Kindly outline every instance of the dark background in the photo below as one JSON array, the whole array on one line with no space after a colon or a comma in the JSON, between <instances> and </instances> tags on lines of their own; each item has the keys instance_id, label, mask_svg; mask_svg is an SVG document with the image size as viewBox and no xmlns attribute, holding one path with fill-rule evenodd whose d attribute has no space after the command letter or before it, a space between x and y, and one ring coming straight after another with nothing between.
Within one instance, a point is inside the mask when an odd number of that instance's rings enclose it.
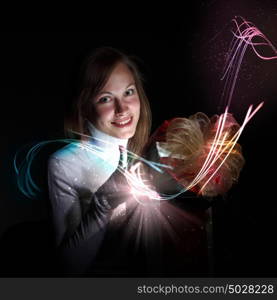
<instances>
[{"instance_id":1,"label":"dark background","mask_svg":"<svg viewBox=\"0 0 277 300\"><path fill-rule=\"evenodd\" d=\"M111 46L123 50L140 58L140 67L146 79L145 88L150 100L153 114L153 130L164 120L177 116L184 117L200 111L210 115L221 112L218 106L224 83L220 80L231 37L231 19L239 14L253 23L277 46L277 1L199 1L175 18L172 26L162 30L139 32L114 32L110 31L94 32L1 32L0 64L1 124L2 143L1 147L2 167L1 178L0 225L1 247L15 262L26 249L26 245L36 239L44 248L49 238L47 231L47 200L30 200L21 195L16 186L16 178L12 163L16 151L26 143L46 140L60 134L63 128L63 116L68 107L74 93L79 67L85 55L96 47L103 46ZM241 68L230 111L241 123L250 103L256 105L262 100L266 102L264 106L246 128L240 140L246 162L238 184L231 190L226 199L218 202L215 208L214 229L217 276L245 276L276 277L277 273L275 237L277 215L276 210L275 183L276 156L275 152L277 99L277 60L263 61L254 55L252 50L248 49ZM42 230L40 236L34 228ZM13 276L12 267L9 272L9 276ZM25 266L23 273L28 274ZM21 273L18 269L13 274Z\"/></svg>"}]
</instances>

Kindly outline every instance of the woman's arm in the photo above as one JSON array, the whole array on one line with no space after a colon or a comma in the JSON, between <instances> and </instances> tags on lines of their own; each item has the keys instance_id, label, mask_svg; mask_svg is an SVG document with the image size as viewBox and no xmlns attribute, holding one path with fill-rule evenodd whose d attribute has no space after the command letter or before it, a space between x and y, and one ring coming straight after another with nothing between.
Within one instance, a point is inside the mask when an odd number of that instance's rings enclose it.
<instances>
[{"instance_id":1,"label":"woman's arm","mask_svg":"<svg viewBox=\"0 0 277 300\"><path fill-rule=\"evenodd\" d=\"M93 261L97 253L103 239L106 227L109 221L111 214L113 208L126 199L126 197L120 197L115 200L108 197L107 195L112 192L114 194L119 192L114 183L113 176L93 195L90 207L86 214L82 215L79 196L74 186L73 181L72 167L69 162L57 158L51 157L48 166L48 178L49 192L53 215L54 226L56 234L56 243L61 251L62 256L65 267L68 272L77 273L84 273Z\"/></svg>"}]
</instances>

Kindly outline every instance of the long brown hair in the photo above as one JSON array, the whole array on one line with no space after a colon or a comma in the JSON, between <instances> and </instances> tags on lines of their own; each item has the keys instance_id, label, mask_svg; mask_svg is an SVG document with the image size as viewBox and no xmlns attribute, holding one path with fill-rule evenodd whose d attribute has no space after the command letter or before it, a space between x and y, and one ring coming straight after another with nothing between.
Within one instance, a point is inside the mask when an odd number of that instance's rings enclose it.
<instances>
[{"instance_id":1,"label":"long brown hair","mask_svg":"<svg viewBox=\"0 0 277 300\"><path fill-rule=\"evenodd\" d=\"M72 137L72 131L79 133L78 137L82 139L82 135L89 135L85 120L91 120L93 113L92 99L97 95L104 86L108 80L110 75L117 64L121 62L125 64L132 73L140 101L140 115L134 136L128 140L128 149L133 152L139 155L141 154L142 150L148 139L151 128L151 112L149 102L144 90L142 76L133 58L118 50L110 47L102 47L96 49L92 54L87 57L81 69L81 73L78 96L73 104L73 110L68 118L66 116L65 123L65 134Z\"/></svg>"}]
</instances>

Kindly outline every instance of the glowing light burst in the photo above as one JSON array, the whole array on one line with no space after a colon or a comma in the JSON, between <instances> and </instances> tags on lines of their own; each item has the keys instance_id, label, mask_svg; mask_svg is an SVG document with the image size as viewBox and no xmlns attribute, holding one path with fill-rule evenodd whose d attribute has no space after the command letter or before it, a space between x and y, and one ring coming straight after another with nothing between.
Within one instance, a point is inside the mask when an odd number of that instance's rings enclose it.
<instances>
[{"instance_id":1,"label":"glowing light burst","mask_svg":"<svg viewBox=\"0 0 277 300\"><path fill-rule=\"evenodd\" d=\"M131 192L132 194L135 198L140 204L147 204L147 202L145 203L140 199L143 198L154 200L161 200L161 198L157 192L153 189L151 188L151 184L148 180L143 177L145 177L141 167L141 162L139 162L131 166L130 170L125 173L125 175L127 179L130 186Z\"/></svg>"}]
</instances>

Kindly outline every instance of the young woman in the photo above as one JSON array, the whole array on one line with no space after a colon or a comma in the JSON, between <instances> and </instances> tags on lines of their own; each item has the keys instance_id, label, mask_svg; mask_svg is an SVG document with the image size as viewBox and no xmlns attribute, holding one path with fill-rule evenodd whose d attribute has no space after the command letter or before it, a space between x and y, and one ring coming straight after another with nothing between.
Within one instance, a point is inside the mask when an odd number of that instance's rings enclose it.
<instances>
[{"instance_id":1,"label":"young woman","mask_svg":"<svg viewBox=\"0 0 277 300\"><path fill-rule=\"evenodd\" d=\"M72 118L66 122L66 130L70 133L74 133L78 135L80 142L71 144L54 153L49 159L48 174L48 182L57 246L61 255L65 272L73 274L82 274L89 273L102 242L114 209L129 199L131 195L126 188L127 184L124 175L117 171L117 165L126 166L127 158L126 149L140 155L149 135L151 123L151 114L148 101L143 88L141 76L133 60L126 55L115 49L105 47L97 49L86 61L82 71L82 78L79 95L75 104ZM97 148L97 155L94 153Z\"/></svg>"},{"instance_id":2,"label":"young woman","mask_svg":"<svg viewBox=\"0 0 277 300\"><path fill-rule=\"evenodd\" d=\"M162 174L146 169L151 182L160 194L175 194L192 181L205 161L218 127L218 117L210 119L200 112L189 118L175 118L161 126L159 130L148 141L151 122L151 114L148 101L143 88L140 74L133 60L119 51L111 48L99 48L87 60L84 65L80 91L73 110L73 116L66 124L67 131L79 136L79 142L73 142L52 155L49 161L49 188L57 246L64 264L65 271L70 274L96 274L98 270L106 275L110 273L113 263L110 264L108 258L114 256L113 262L117 260L115 253L119 253L128 264L128 244L130 240L133 246L143 246L141 259L130 261L139 266L146 262L146 268L140 274L160 272L159 267L166 265L164 270L171 270L189 274L199 274L207 269L207 250L205 226L208 219L207 209L210 205L209 201L197 199L195 195L186 194L185 198L175 202L175 206L167 201L154 201L161 204L157 210L154 204L143 209L143 205L138 206L123 173L118 171L127 166L127 149L140 156L145 145L145 157L156 162L163 162L172 166L172 170ZM202 193L208 197L226 193L238 177L244 162L238 143L220 170ZM111 222L127 201L132 222L122 222L129 232L125 242L126 246L120 248L116 235L110 234L110 249L102 247L104 239L119 222ZM239 126L232 116L228 115L224 130L225 136L230 140ZM208 178L204 178L194 189L195 194L199 194L199 190ZM99 253L107 253L102 260L108 269L98 263ZM223 156L229 154L225 146ZM218 165L222 160L217 160Z\"/></svg>"}]
</instances>

